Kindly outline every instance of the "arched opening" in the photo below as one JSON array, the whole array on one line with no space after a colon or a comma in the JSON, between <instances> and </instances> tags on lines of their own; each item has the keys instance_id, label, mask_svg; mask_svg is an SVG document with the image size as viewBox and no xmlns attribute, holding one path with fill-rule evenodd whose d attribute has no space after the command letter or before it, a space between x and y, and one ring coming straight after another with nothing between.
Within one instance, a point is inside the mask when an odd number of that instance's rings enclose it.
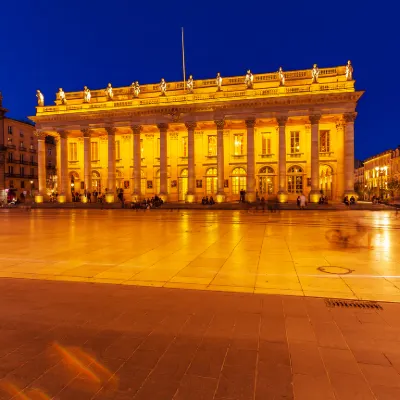
<instances>
[{"instance_id":1,"label":"arched opening","mask_svg":"<svg viewBox=\"0 0 400 400\"><path fill-rule=\"evenodd\" d=\"M266 194L270 195L276 192L274 187L275 187L274 183L275 179L275 173L274 169L268 166L263 166L259 171L258 177L258 181L259 183L258 188L260 195L262 194Z\"/></svg>"},{"instance_id":2,"label":"arched opening","mask_svg":"<svg viewBox=\"0 0 400 400\"><path fill-rule=\"evenodd\" d=\"M123 174L120 170L116 170L116 184L117 192L119 189L123 189Z\"/></svg>"},{"instance_id":3,"label":"arched opening","mask_svg":"<svg viewBox=\"0 0 400 400\"><path fill-rule=\"evenodd\" d=\"M80 180L79 175L76 171L72 171L69 173L70 183L71 193L80 191Z\"/></svg>"},{"instance_id":4,"label":"arched opening","mask_svg":"<svg viewBox=\"0 0 400 400\"><path fill-rule=\"evenodd\" d=\"M246 172L244 168L240 167L233 169L232 174L232 194L239 194L240 190L245 190L246 188Z\"/></svg>"},{"instance_id":5,"label":"arched opening","mask_svg":"<svg viewBox=\"0 0 400 400\"><path fill-rule=\"evenodd\" d=\"M287 182L287 189L288 193L290 193L301 194L303 191L303 187L304 173L303 169L299 166L293 166L288 169Z\"/></svg>"},{"instance_id":6,"label":"arched opening","mask_svg":"<svg viewBox=\"0 0 400 400\"><path fill-rule=\"evenodd\" d=\"M217 192L217 168L209 168L206 172L206 194L211 195L215 195Z\"/></svg>"},{"instance_id":7,"label":"arched opening","mask_svg":"<svg viewBox=\"0 0 400 400\"><path fill-rule=\"evenodd\" d=\"M182 169L182 170L178 179L178 199L182 201L184 201L188 190L188 169L186 168Z\"/></svg>"},{"instance_id":8,"label":"arched opening","mask_svg":"<svg viewBox=\"0 0 400 400\"><path fill-rule=\"evenodd\" d=\"M319 171L320 189L323 195L329 197L327 198L332 199L333 191L333 170L331 166L327 165L320 165Z\"/></svg>"},{"instance_id":9,"label":"arched opening","mask_svg":"<svg viewBox=\"0 0 400 400\"><path fill-rule=\"evenodd\" d=\"M101 176L99 172L95 170L93 170L92 173L92 191L102 192L101 191Z\"/></svg>"}]
</instances>

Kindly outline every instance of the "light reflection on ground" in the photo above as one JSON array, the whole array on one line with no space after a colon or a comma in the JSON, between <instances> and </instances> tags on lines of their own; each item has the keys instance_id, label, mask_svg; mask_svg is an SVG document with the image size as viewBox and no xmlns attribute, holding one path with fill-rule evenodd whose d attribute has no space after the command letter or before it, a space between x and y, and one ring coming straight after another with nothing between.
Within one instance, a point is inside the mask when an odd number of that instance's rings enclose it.
<instances>
[{"instance_id":1,"label":"light reflection on ground","mask_svg":"<svg viewBox=\"0 0 400 400\"><path fill-rule=\"evenodd\" d=\"M400 218L392 211L339 211L335 212L283 211L279 213L232 211L168 211L134 212L130 210L61 210L24 211L18 210L1 210L0 277L93 282L100 283L246 292L394 301L400 301ZM349 268L354 272L346 275L329 274L318 268L330 266ZM339 240L327 240L327 231L340 231Z\"/></svg>"}]
</instances>

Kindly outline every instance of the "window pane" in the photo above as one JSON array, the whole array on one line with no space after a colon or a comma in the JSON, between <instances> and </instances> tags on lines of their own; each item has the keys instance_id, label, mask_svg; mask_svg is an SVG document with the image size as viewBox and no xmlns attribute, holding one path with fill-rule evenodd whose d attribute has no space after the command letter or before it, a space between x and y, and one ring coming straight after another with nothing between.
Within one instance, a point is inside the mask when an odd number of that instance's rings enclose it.
<instances>
[{"instance_id":1,"label":"window pane","mask_svg":"<svg viewBox=\"0 0 400 400\"><path fill-rule=\"evenodd\" d=\"M243 135L241 134L235 134L234 137L234 155L243 155Z\"/></svg>"},{"instance_id":2,"label":"window pane","mask_svg":"<svg viewBox=\"0 0 400 400\"><path fill-rule=\"evenodd\" d=\"M215 136L208 136L208 156L216 156L217 154L217 137Z\"/></svg>"},{"instance_id":3,"label":"window pane","mask_svg":"<svg viewBox=\"0 0 400 400\"><path fill-rule=\"evenodd\" d=\"M298 132L291 132L291 142L290 140L291 148L291 153L296 153L300 152L300 133Z\"/></svg>"}]
</instances>

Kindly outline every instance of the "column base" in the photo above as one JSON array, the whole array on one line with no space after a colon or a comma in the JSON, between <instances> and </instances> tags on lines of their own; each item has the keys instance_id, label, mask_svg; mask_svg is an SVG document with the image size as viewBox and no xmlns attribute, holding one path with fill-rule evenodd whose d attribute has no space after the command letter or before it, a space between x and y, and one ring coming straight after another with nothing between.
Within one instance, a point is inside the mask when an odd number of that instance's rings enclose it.
<instances>
[{"instance_id":1,"label":"column base","mask_svg":"<svg viewBox=\"0 0 400 400\"><path fill-rule=\"evenodd\" d=\"M35 195L35 203L43 203L44 201L43 195Z\"/></svg>"},{"instance_id":2,"label":"column base","mask_svg":"<svg viewBox=\"0 0 400 400\"><path fill-rule=\"evenodd\" d=\"M185 197L185 202L188 203L195 203L196 201L196 195L192 194L187 194Z\"/></svg>"},{"instance_id":3,"label":"column base","mask_svg":"<svg viewBox=\"0 0 400 400\"><path fill-rule=\"evenodd\" d=\"M224 203L226 198L225 194L217 194L216 197L215 201L217 202L215 203Z\"/></svg>"},{"instance_id":4,"label":"column base","mask_svg":"<svg viewBox=\"0 0 400 400\"><path fill-rule=\"evenodd\" d=\"M158 197L162 199L165 204L168 200L168 194L159 194L159 195Z\"/></svg>"},{"instance_id":5,"label":"column base","mask_svg":"<svg viewBox=\"0 0 400 400\"><path fill-rule=\"evenodd\" d=\"M108 203L114 203L115 199L115 197L113 193L109 193L105 194L105 202Z\"/></svg>"},{"instance_id":6,"label":"column base","mask_svg":"<svg viewBox=\"0 0 400 400\"><path fill-rule=\"evenodd\" d=\"M321 196L321 194L319 190L311 190L309 194L309 202L312 203L319 203L319 200Z\"/></svg>"},{"instance_id":7,"label":"column base","mask_svg":"<svg viewBox=\"0 0 400 400\"><path fill-rule=\"evenodd\" d=\"M287 203L288 201L288 193L284 191L279 191L277 194L277 199L279 203Z\"/></svg>"},{"instance_id":8,"label":"column base","mask_svg":"<svg viewBox=\"0 0 400 400\"><path fill-rule=\"evenodd\" d=\"M245 199L248 202L252 203L256 201L256 193L254 192L246 192Z\"/></svg>"},{"instance_id":9,"label":"column base","mask_svg":"<svg viewBox=\"0 0 400 400\"><path fill-rule=\"evenodd\" d=\"M57 198L58 203L66 203L66 195L58 195Z\"/></svg>"}]
</instances>

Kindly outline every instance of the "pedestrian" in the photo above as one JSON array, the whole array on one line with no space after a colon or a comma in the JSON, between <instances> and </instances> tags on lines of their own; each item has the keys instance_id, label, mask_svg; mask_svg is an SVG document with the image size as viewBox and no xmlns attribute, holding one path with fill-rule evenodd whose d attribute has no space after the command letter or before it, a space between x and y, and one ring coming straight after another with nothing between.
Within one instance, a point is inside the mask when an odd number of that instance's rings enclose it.
<instances>
[{"instance_id":1,"label":"pedestrian","mask_svg":"<svg viewBox=\"0 0 400 400\"><path fill-rule=\"evenodd\" d=\"M264 214L265 210L265 199L262 195L261 200L261 205L262 211Z\"/></svg>"},{"instance_id":2,"label":"pedestrian","mask_svg":"<svg viewBox=\"0 0 400 400\"><path fill-rule=\"evenodd\" d=\"M306 197L303 192L300 196L300 209L305 209L306 205L307 205L307 201Z\"/></svg>"}]
</instances>

